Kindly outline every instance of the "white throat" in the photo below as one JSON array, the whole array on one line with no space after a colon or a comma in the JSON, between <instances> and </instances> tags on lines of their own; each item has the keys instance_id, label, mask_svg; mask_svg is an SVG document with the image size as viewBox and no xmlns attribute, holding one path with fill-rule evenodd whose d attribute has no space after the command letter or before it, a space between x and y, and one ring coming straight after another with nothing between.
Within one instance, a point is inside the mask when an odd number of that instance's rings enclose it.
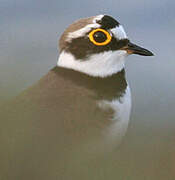
<instances>
[{"instance_id":1,"label":"white throat","mask_svg":"<svg viewBox=\"0 0 175 180\"><path fill-rule=\"evenodd\" d=\"M85 73L91 76L93 76L104 77L109 76L120 71L124 68L125 64L125 57L128 55L126 51L122 50L118 50L116 51L109 51L92 55L87 59L86 60L76 59L75 58L71 53L68 53L64 51L62 51L58 59L57 66L63 67L71 69Z\"/></svg>"}]
</instances>

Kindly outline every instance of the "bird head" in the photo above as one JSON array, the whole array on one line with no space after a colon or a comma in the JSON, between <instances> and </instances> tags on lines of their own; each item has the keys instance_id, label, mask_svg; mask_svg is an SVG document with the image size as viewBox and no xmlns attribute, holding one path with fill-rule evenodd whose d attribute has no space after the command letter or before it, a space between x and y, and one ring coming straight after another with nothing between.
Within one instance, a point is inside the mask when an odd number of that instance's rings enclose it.
<instances>
[{"instance_id":1,"label":"bird head","mask_svg":"<svg viewBox=\"0 0 175 180\"><path fill-rule=\"evenodd\" d=\"M57 65L63 67L73 69L80 72L85 73L91 76L102 77L110 76L120 71L124 68L125 62L125 57L131 54L136 54L146 56L153 56L152 52L147 50L130 42L126 34L122 25L116 20L112 17L107 15L100 15L78 20L72 24L65 30L60 39L59 44L60 54Z\"/></svg>"}]
</instances>

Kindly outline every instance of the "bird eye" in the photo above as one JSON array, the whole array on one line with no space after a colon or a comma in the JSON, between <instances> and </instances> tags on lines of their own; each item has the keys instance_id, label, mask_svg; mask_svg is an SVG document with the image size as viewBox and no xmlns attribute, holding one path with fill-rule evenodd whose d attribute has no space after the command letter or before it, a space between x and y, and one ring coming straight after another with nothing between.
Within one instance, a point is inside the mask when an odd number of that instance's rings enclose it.
<instances>
[{"instance_id":1,"label":"bird eye","mask_svg":"<svg viewBox=\"0 0 175 180\"><path fill-rule=\"evenodd\" d=\"M111 40L112 38L108 31L107 31L103 29L94 29L96 30L92 30L89 34L89 38L92 43L99 46L103 46L108 44Z\"/></svg>"}]
</instances>

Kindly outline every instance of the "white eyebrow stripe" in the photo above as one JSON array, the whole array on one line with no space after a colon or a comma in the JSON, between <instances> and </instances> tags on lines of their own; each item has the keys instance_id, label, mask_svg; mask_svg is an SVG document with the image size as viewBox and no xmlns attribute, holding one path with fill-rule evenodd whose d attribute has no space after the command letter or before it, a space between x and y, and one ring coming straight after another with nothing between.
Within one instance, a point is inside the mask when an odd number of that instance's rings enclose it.
<instances>
[{"instance_id":1,"label":"white eyebrow stripe","mask_svg":"<svg viewBox=\"0 0 175 180\"><path fill-rule=\"evenodd\" d=\"M84 35L92 29L95 28L99 28L101 25L97 23L97 21L102 19L104 16L105 15L99 15L97 16L93 19L92 24L89 24L82 28L76 31L72 32L69 33L67 37L67 41L69 41L69 43L72 39L84 36Z\"/></svg>"},{"instance_id":2,"label":"white eyebrow stripe","mask_svg":"<svg viewBox=\"0 0 175 180\"><path fill-rule=\"evenodd\" d=\"M97 16L93 19L93 23L95 23L100 20L105 16L103 15L99 15Z\"/></svg>"},{"instance_id":3,"label":"white eyebrow stripe","mask_svg":"<svg viewBox=\"0 0 175 180\"><path fill-rule=\"evenodd\" d=\"M119 25L119 27L114 27L116 28L111 29L111 31L115 36L116 38L120 40L121 39L126 39L127 37L127 36L122 25Z\"/></svg>"},{"instance_id":4,"label":"white eyebrow stripe","mask_svg":"<svg viewBox=\"0 0 175 180\"><path fill-rule=\"evenodd\" d=\"M66 40L68 41L72 41L70 40L80 37L82 37L93 28L99 28L100 26L100 24L89 24L84 27L76 31L72 32L69 33Z\"/></svg>"}]
</instances>

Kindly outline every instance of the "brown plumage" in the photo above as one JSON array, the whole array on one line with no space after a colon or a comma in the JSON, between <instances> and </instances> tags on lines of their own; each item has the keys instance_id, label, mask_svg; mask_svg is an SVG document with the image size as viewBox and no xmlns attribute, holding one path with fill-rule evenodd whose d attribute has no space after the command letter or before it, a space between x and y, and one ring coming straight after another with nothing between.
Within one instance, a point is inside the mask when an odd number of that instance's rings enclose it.
<instances>
[{"instance_id":1,"label":"brown plumage","mask_svg":"<svg viewBox=\"0 0 175 180\"><path fill-rule=\"evenodd\" d=\"M104 111L98 107L96 102L100 99L111 99L111 96L120 97L124 93L126 86L125 75L124 70L110 77L102 79L96 78L71 70L55 67L35 85L25 91L13 101L2 108L0 114L2 126L0 127L1 137L1 144L3 144L3 148L1 149L2 161L4 165L1 169L3 173L0 175L7 179L13 177L13 180L24 179L27 177L40 179L42 175L43 170L47 171L47 164L53 165L53 163L57 163L54 166L60 170L62 169L62 175L54 175L57 177L64 177L70 172L70 168L68 164L72 162L76 155L80 154L77 160L83 163L98 156L99 153L104 151L106 144L101 143L101 138L106 136L106 128L114 122L110 120L113 114L113 110L111 108ZM49 180L52 174L50 170L47 174Z\"/></svg>"}]
</instances>

